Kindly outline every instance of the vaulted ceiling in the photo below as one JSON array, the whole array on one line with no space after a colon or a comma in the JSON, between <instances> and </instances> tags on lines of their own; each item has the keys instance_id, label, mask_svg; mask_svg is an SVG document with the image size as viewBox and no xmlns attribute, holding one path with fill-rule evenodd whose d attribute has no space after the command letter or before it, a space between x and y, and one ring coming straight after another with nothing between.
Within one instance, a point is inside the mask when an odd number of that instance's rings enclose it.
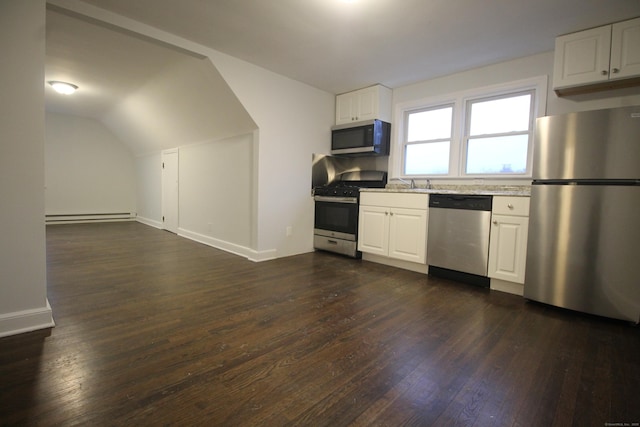
<instances>
[{"instance_id":1,"label":"vaulted ceiling","mask_svg":"<svg viewBox=\"0 0 640 427\"><path fill-rule=\"evenodd\" d=\"M58 80L70 82L80 87L72 96L58 94L45 83L46 110L53 113L77 115L99 120L135 154L148 153L183 145L223 139L235 135L251 132L256 125L213 65L208 59L114 28L50 7L47 11L46 60L45 81Z\"/></svg>"},{"instance_id":2,"label":"vaulted ceiling","mask_svg":"<svg viewBox=\"0 0 640 427\"><path fill-rule=\"evenodd\" d=\"M68 80L83 87L73 98L62 98L46 88L47 110L98 117L126 139L159 138L163 147L181 134L186 141L196 140L216 129L220 137L256 127L254 123L229 89L213 65L206 59L66 13L58 4L86 3L161 29L331 93L340 93L378 83L392 88L486 65L552 50L557 35L640 16L640 0L455 0L205 0L51 0L47 14L47 39L46 78ZM197 105L202 114L182 113L170 104L187 105L189 99ZM170 117L176 129L152 129L153 122L161 123ZM134 152L148 151L153 147L132 142ZM193 81L177 81L180 76L197 76ZM210 124L209 128L199 131L203 117Z\"/></svg>"},{"instance_id":3,"label":"vaulted ceiling","mask_svg":"<svg viewBox=\"0 0 640 427\"><path fill-rule=\"evenodd\" d=\"M640 0L321 0L81 0L86 3L126 16L306 83L332 93L340 93L377 83L393 87L515 58L552 50L555 36L634 17L640 16Z\"/></svg>"}]
</instances>

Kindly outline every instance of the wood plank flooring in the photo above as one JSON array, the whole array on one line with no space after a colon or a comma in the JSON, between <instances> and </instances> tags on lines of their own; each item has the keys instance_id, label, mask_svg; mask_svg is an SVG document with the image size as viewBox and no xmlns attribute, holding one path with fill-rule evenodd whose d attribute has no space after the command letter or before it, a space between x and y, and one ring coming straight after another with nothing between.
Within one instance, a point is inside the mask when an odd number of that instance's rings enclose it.
<instances>
[{"instance_id":1,"label":"wood plank flooring","mask_svg":"<svg viewBox=\"0 0 640 427\"><path fill-rule=\"evenodd\" d=\"M51 226L47 229L48 265L48 294L57 325L54 329L0 339L0 425L81 425L104 426L170 425L279 426L603 426L607 423L640 423L640 337L638 327L527 302L520 297L321 252L257 263L136 223L107 223Z\"/></svg>"}]
</instances>

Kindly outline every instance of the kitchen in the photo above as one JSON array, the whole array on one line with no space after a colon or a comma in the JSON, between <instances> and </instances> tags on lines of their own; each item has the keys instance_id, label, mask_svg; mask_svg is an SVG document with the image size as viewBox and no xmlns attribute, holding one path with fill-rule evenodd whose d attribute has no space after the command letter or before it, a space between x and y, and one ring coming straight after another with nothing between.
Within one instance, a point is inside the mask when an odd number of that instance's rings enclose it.
<instances>
[{"instance_id":1,"label":"kitchen","mask_svg":"<svg viewBox=\"0 0 640 427\"><path fill-rule=\"evenodd\" d=\"M249 232L238 235L216 235L210 231L215 208L208 205L209 214L204 217L198 212L200 200L196 195L192 207L185 207L184 212L193 211L195 224L185 232L198 239L257 261L309 252L313 247L313 201L309 195L310 182L309 161L312 153L327 153L331 126L335 123L335 97L331 94L281 76L219 52L161 31L153 31L141 24L122 19L81 2L54 2L49 3L49 13L55 12L77 18L84 15L155 39L210 58L216 69L248 115L242 132L230 135L239 138L239 151L244 159L240 169L249 171L249 182L245 184L248 200L244 202L240 217L246 218L242 227ZM418 100L512 82L553 75L554 52L547 51L397 87L393 89L393 111L400 106L414 103ZM157 166L161 161L161 152L142 148L130 156L136 165L128 174L137 176L129 186L136 189L136 207L129 196L125 210L111 206L107 211L136 213L154 226L162 223L160 172ZM546 98L546 114L559 114L572 111L598 109L640 104L640 97L634 87L561 97L557 96L549 83ZM26 303L26 307L37 307L49 312L41 298L45 291L41 279L34 278L34 295L39 295L38 300ZM183 189L190 194L204 194L211 190L196 179L192 187ZM521 185L521 180L487 180L482 184ZM199 146L210 156L216 156L216 150L223 145L209 144ZM386 165L394 179L399 169L397 156ZM220 186L218 191L226 191L224 198L232 202L236 196L229 186ZM466 184L466 180L448 179L447 184ZM14 301L13 291L8 289L6 301ZM92 182L86 173L75 178ZM101 156L97 155L87 163L99 163ZM183 144L172 142L173 146L159 147L165 150ZM41 267L34 270L40 277L44 274ZM63 161L55 168L64 168L69 166ZM203 158L195 150L192 159ZM12 313L17 309L8 307L3 312ZM42 171L31 171L34 177L40 176ZM37 244L39 256L43 257L41 245ZM97 206L83 206L95 211ZM183 170L189 169L189 165L181 165ZM279 99L276 105L268 100ZM207 180L220 179L214 175ZM251 123L259 124L258 131ZM46 163L53 164L50 157Z\"/></svg>"},{"instance_id":2,"label":"kitchen","mask_svg":"<svg viewBox=\"0 0 640 427\"><path fill-rule=\"evenodd\" d=\"M259 259L282 257L312 250L312 202L309 196L309 161L312 152L328 152L329 130L334 120L334 98L332 94L274 74L217 52L206 51L215 59L215 64L253 120L259 124L260 151L250 160L260 166L252 178L260 187L252 189L251 222L253 230L248 246L239 245L246 255ZM3 140L25 141L7 156L2 155L3 163L3 193L7 204L21 206L20 210L3 211L3 223L6 227L6 238L3 243L2 276L3 287L0 291L0 308L4 332L24 331L35 325L44 325L47 320L46 286L43 218L46 210L42 203L45 159L42 148L45 130L43 121L38 118L42 108L42 87L31 89L34 81L42 81L43 39L36 43L30 35L42 29L45 17L42 3L23 3L18 10L11 8L6 20L2 21L3 41L13 40L20 48L7 50L10 59L3 69L11 83L2 88L19 114L28 124L26 133L12 122L2 121ZM394 103L410 102L430 96L553 74L553 52L547 51L480 67L394 88ZM548 89L547 114L640 104L636 89L632 88L561 98ZM164 33L152 32L155 37L194 49L193 44ZM16 251L8 250L6 242L20 243ZM133 25L132 30L147 31L142 25ZM282 185L288 185L289 192L282 194ZM292 167L283 174L282 164ZM154 206L159 206L158 197L154 197ZM273 98L282 100L282 104L272 102ZM159 215L154 213L153 220L160 221ZM291 226L291 236L287 237L287 228ZM283 205L287 213L280 216ZM299 141L310 141L307 147ZM281 157L286 147L286 159Z\"/></svg>"},{"instance_id":3,"label":"kitchen","mask_svg":"<svg viewBox=\"0 0 640 427\"><path fill-rule=\"evenodd\" d=\"M314 156L314 177L331 177L328 183L314 187L316 204L314 246L319 249L436 276L524 296L528 299L588 313L638 323L640 319L640 293L636 283L633 247L640 237L635 223L639 207L638 150L637 140L640 136L640 106L543 117L536 120L532 186L432 186L429 179L426 187L416 188L415 183L386 185L386 172L374 171L353 159L351 163L340 157ZM386 132L378 132L378 120L334 127L332 145L335 155L368 156L386 154L389 143ZM509 97L478 101L476 105L498 105L505 102L513 110ZM472 109L468 123L473 129L475 116ZM436 125L419 123L429 131ZM523 106L524 115L529 116L527 102ZM410 119L407 128L412 132Z\"/></svg>"}]
</instances>

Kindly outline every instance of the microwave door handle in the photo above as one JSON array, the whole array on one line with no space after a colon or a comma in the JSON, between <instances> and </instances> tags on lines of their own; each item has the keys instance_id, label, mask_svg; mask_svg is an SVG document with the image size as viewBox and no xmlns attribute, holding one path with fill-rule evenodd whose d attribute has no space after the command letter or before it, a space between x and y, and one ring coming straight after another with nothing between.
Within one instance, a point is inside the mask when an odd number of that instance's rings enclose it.
<instances>
[{"instance_id":1,"label":"microwave door handle","mask_svg":"<svg viewBox=\"0 0 640 427\"><path fill-rule=\"evenodd\" d=\"M333 154L347 154L366 153L375 151L373 146L368 146L366 147L348 148L331 150L332 155Z\"/></svg>"}]
</instances>

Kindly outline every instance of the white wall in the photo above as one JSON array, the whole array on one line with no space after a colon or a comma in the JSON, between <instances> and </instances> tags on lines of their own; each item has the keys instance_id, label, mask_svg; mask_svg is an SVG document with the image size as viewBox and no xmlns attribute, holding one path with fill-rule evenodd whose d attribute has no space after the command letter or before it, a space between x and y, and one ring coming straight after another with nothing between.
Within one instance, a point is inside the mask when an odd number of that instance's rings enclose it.
<instances>
[{"instance_id":1,"label":"white wall","mask_svg":"<svg viewBox=\"0 0 640 427\"><path fill-rule=\"evenodd\" d=\"M540 76L547 75L549 83L547 101L547 115L560 114L568 112L590 110L640 104L640 91L636 88L599 92L587 95L567 97L558 97L552 89L553 67L553 51L517 59L421 82L397 88L393 92L393 99L394 105L401 103L472 89Z\"/></svg>"},{"instance_id":2,"label":"white wall","mask_svg":"<svg viewBox=\"0 0 640 427\"><path fill-rule=\"evenodd\" d=\"M143 154L174 148L179 145L185 145L221 139L231 136L251 132L256 129L256 125L211 62L206 59L198 59L185 55L182 60L162 69L143 85L125 96L114 109L105 114L101 119L121 140L127 144L135 155Z\"/></svg>"},{"instance_id":3,"label":"white wall","mask_svg":"<svg viewBox=\"0 0 640 427\"><path fill-rule=\"evenodd\" d=\"M179 234L252 258L251 244L252 219L253 149L253 134L249 133L213 142L181 147L179 157Z\"/></svg>"},{"instance_id":4,"label":"white wall","mask_svg":"<svg viewBox=\"0 0 640 427\"><path fill-rule=\"evenodd\" d=\"M162 171L161 167L162 161L161 152L158 152L135 157L136 190L137 219L141 222L158 228L162 228Z\"/></svg>"},{"instance_id":5,"label":"white wall","mask_svg":"<svg viewBox=\"0 0 640 427\"><path fill-rule=\"evenodd\" d=\"M257 209L258 213L257 232L259 253L272 251L273 256L281 257L313 250L313 201L310 195L311 187L311 165L312 153L327 153L330 145L330 129L335 120L335 96L214 51L209 51L210 57L220 72L259 126L260 132L257 178L258 192ZM292 235L287 237L286 233L287 227L291 227Z\"/></svg>"},{"instance_id":6,"label":"white wall","mask_svg":"<svg viewBox=\"0 0 640 427\"><path fill-rule=\"evenodd\" d=\"M117 15L75 0L52 0L54 4L73 11L173 45L209 58L253 120L258 130L255 134L259 138L254 151L254 184L252 189L254 209L252 225L256 232L251 246L257 260L261 260L312 251L313 217L313 202L310 196L311 182L311 159L313 153L328 152L330 137L330 128L334 121L335 100L334 95L309 86L158 29ZM286 231L289 226L293 232L287 237ZM182 141L176 141L175 146L180 146Z\"/></svg>"},{"instance_id":7,"label":"white wall","mask_svg":"<svg viewBox=\"0 0 640 427\"><path fill-rule=\"evenodd\" d=\"M45 211L47 215L72 214L128 213L135 212L135 183L134 160L132 154L115 135L99 121L88 118L60 114L46 113L45 171Z\"/></svg>"},{"instance_id":8,"label":"white wall","mask_svg":"<svg viewBox=\"0 0 640 427\"><path fill-rule=\"evenodd\" d=\"M397 88L393 92L393 98L394 124L402 123L402 118L398 116L398 105L448 94L542 76L548 76L547 106L546 111L548 115L605 108L611 108L630 105L640 105L640 91L636 88L599 92L593 94L559 98L552 89L553 69L553 51L540 54L529 56L514 60L496 64ZM398 156L392 156L389 167L390 171L399 169L399 161ZM484 182L490 183L491 179Z\"/></svg>"},{"instance_id":9,"label":"white wall","mask_svg":"<svg viewBox=\"0 0 640 427\"><path fill-rule=\"evenodd\" d=\"M0 214L1 239L0 248L0 336L53 326L53 321L46 297L46 269L44 207L44 142L45 138L44 111L45 8L45 0L3 0L0 4L0 51L2 55L2 65L0 69L0 92L3 98L0 104L0 199L2 203Z\"/></svg>"}]
</instances>

